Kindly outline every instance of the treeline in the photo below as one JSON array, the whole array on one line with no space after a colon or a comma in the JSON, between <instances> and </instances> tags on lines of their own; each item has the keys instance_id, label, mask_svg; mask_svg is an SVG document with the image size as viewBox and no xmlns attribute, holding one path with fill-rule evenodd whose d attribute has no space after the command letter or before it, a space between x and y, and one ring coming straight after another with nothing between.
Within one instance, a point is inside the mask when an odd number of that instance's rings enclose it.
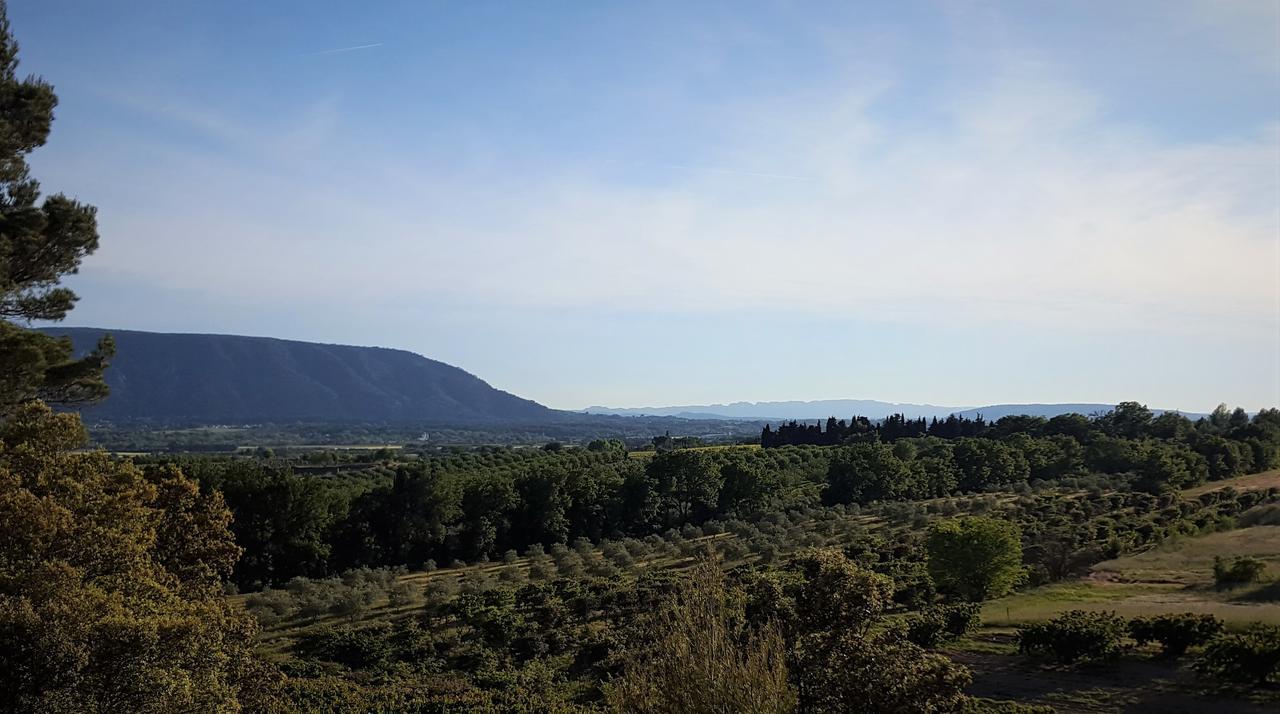
<instances>
[{"instance_id":1,"label":"treeline","mask_svg":"<svg viewBox=\"0 0 1280 714\"><path fill-rule=\"evenodd\" d=\"M767 423L761 431L761 445L766 448L790 445L814 445L827 446L872 441L892 441L902 438L933 436L941 438L974 437L987 435L988 424L980 414L972 419L950 415L945 420L919 418L911 419L902 414L893 414L877 422L863 416L856 416L847 422L831 417L826 420L825 429L819 421L809 424L793 420L780 424L776 431Z\"/></svg>"},{"instance_id":2,"label":"treeline","mask_svg":"<svg viewBox=\"0 0 1280 714\"><path fill-rule=\"evenodd\" d=\"M1210 415L1194 421L1174 411L1154 415L1150 409L1136 402L1123 402L1110 412L1090 417L1073 413L1048 418L1014 414L989 423L980 416L970 418L953 415L941 420L909 419L898 413L877 423L860 416L847 421L828 418L826 425L786 422L776 429L766 424L760 437L763 448L793 445L839 445L892 442L929 437L948 440L981 438L1006 441L1019 435L1037 439L1067 437L1086 447L1117 439L1141 441L1153 440L1184 446L1203 457L1211 479L1272 468L1280 461L1280 445L1276 435L1280 428L1280 409L1264 409L1252 418L1240 407L1230 411L1222 404ZM1091 467L1098 472L1117 471L1115 463Z\"/></svg>"},{"instance_id":3,"label":"treeline","mask_svg":"<svg viewBox=\"0 0 1280 714\"><path fill-rule=\"evenodd\" d=\"M1084 421L1087 431L1033 435L1025 428L996 437L939 438L930 436L825 447L802 446L771 449L675 450L659 452L646 462L629 456L617 441L595 441L589 449L519 450L500 449L395 462L354 474L307 476L296 474L287 463L260 459L187 459L181 466L208 491L220 491L235 515L232 527L244 552L233 577L240 588L255 589L300 577L323 577L352 569L482 562L535 545L641 537L717 519L756 519L770 513L808 507L933 498L955 494L1026 488L1040 482L1080 486L1096 481L1155 493L1275 467L1280 453L1280 412L1269 410L1222 435L1190 430L1190 438L1157 439L1143 430L1096 430L1097 419Z\"/></svg>"},{"instance_id":4,"label":"treeline","mask_svg":"<svg viewBox=\"0 0 1280 714\"><path fill-rule=\"evenodd\" d=\"M989 423L979 414L972 418L952 414L944 419L909 418L901 414L893 414L878 422L859 415L847 421L830 416L825 423L783 422L776 430L768 423L761 432L761 445L767 448L790 445L835 445L872 441L890 441L927 436L949 439L968 437L1001 438L1020 433L1036 436L1069 435L1085 441L1091 433L1128 438L1184 438L1192 434L1225 435L1243 439L1258 435L1250 426L1259 416L1274 423L1277 409L1263 410L1252 419L1242 407L1231 410L1222 404L1210 415L1194 421L1177 412L1164 412L1157 416L1146 406L1136 402L1122 402L1112 411L1090 416L1070 412L1050 418L1027 415L1010 415Z\"/></svg>"}]
</instances>

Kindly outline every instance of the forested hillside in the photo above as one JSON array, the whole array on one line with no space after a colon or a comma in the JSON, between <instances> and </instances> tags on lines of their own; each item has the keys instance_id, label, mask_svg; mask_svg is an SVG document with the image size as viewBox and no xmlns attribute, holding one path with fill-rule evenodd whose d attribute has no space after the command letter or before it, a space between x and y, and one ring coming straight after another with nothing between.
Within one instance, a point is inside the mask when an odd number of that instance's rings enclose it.
<instances>
[{"instance_id":1,"label":"forested hillside","mask_svg":"<svg viewBox=\"0 0 1280 714\"><path fill-rule=\"evenodd\" d=\"M496 389L464 370L402 350L321 344L258 337L194 334L174 334L62 327L45 329L47 335L69 335L78 350L88 348L109 331L116 343L116 354L105 377L111 392L106 400L85 410L86 418L122 420L176 420L218 424L299 420L468 423L504 421L543 422L558 414L539 404Z\"/></svg>"}]
</instances>

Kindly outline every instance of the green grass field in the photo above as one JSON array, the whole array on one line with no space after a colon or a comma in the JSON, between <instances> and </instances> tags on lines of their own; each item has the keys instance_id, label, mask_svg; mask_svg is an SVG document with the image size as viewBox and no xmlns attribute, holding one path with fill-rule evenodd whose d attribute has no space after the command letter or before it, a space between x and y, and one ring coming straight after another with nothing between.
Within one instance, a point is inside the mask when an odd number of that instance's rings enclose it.
<instances>
[{"instance_id":1,"label":"green grass field","mask_svg":"<svg viewBox=\"0 0 1280 714\"><path fill-rule=\"evenodd\" d=\"M1088 575L1074 582L1054 584L1021 592L989 603L983 609L984 622L994 626L1005 626L1047 619L1068 609L1108 610L1127 617L1165 613L1190 612L1212 614L1230 623L1239 624L1257 621L1280 624L1280 590L1273 581L1227 590L1217 590L1213 584L1213 560L1216 555L1226 558L1244 555L1259 558L1268 564L1268 576L1280 580L1280 526L1256 526L1198 537L1174 539L1146 552L1096 564Z\"/></svg>"}]
</instances>

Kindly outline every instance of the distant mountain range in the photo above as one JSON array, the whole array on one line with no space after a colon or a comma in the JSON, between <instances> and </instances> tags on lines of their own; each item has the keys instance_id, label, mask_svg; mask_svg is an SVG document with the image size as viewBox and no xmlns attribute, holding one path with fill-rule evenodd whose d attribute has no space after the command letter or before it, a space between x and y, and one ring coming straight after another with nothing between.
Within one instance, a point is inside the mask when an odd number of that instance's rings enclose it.
<instances>
[{"instance_id":1,"label":"distant mountain range","mask_svg":"<svg viewBox=\"0 0 1280 714\"><path fill-rule=\"evenodd\" d=\"M70 336L78 351L92 347L103 333L112 334L118 351L105 375L111 392L105 401L81 410L87 418L98 420L169 420L219 424L308 420L466 423L501 422L546 422L566 414L497 389L465 370L406 351L386 348L331 345L268 338L204 334L180 334L56 327L42 329L49 334Z\"/></svg>"},{"instance_id":2,"label":"distant mountain range","mask_svg":"<svg viewBox=\"0 0 1280 714\"><path fill-rule=\"evenodd\" d=\"M618 408L595 406L584 409L583 413L628 416L667 416L691 419L740 419L773 421L825 419L832 416L846 419L856 415L878 420L899 412L910 418L941 418L953 414L972 418L979 414L989 421L1005 416L1022 414L1049 417L1067 413L1091 414L1109 411L1116 405L1095 403L1059 404L999 404L975 407L969 406L941 406L928 404L894 403L871 400L818 400L810 401L737 402L728 404L696 405L664 407Z\"/></svg>"},{"instance_id":3,"label":"distant mountain range","mask_svg":"<svg viewBox=\"0 0 1280 714\"><path fill-rule=\"evenodd\" d=\"M207 334L159 333L79 327L43 328L47 334L70 336L78 350L89 350L105 332L113 335L118 351L105 375L112 394L103 402L80 410L92 421L140 421L232 424L305 421L322 422L380 422L456 424L594 425L609 430L624 429L618 417L653 417L651 428L665 429L664 420L676 419L748 422L863 416L877 420L898 412L910 417L983 416L990 421L1011 414L1054 415L1070 412L1089 414L1111 410L1110 404L1004 404L976 407L882 402L870 400L785 401L620 409L594 406L579 412L555 410L497 389L464 370L405 350L311 343L270 338Z\"/></svg>"}]
</instances>

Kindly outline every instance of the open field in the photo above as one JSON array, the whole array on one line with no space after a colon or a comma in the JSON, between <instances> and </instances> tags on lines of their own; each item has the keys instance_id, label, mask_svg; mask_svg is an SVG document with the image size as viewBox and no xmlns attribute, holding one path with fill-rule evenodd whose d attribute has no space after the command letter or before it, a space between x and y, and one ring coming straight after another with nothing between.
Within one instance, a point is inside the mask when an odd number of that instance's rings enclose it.
<instances>
[{"instance_id":1,"label":"open field","mask_svg":"<svg viewBox=\"0 0 1280 714\"><path fill-rule=\"evenodd\" d=\"M1184 496L1193 497L1205 493L1230 487L1240 490L1255 490L1271 488L1280 488L1280 469L1279 469L1218 481L1209 482L1183 491Z\"/></svg>"},{"instance_id":2,"label":"open field","mask_svg":"<svg viewBox=\"0 0 1280 714\"><path fill-rule=\"evenodd\" d=\"M1242 713L1277 711L1276 691L1215 690L1186 667L1159 659L1144 651L1134 652L1118 661L1067 668L1016 655L1016 625L1048 619L1066 610L1113 611L1124 617L1186 612L1213 614L1234 627L1257 621L1280 624L1280 595L1274 581L1220 592L1213 587L1213 558L1246 555L1265 560L1273 577L1280 576L1280 526L1259 526L1195 537L1174 539L1145 552L1097 564L1081 579L1027 590L986 604L983 610L983 630L950 648L952 658L970 667L975 679L967 693L977 696L1049 705L1064 713L1137 712Z\"/></svg>"},{"instance_id":3,"label":"open field","mask_svg":"<svg viewBox=\"0 0 1280 714\"><path fill-rule=\"evenodd\" d=\"M1230 623L1239 624L1256 621L1280 624L1280 596L1274 583L1265 583L1223 591L1213 587L1213 560L1216 555L1226 558L1243 555L1259 558L1268 564L1268 574L1280 578L1280 526L1256 526L1198 537L1174 539L1146 552L1096 564L1085 578L1069 583L1059 583L1028 590L988 603L983 610L984 621L992 625L1009 625L1048 619L1061 612L1072 609L1113 611L1127 617L1164 613L1187 612L1212 614Z\"/></svg>"}]
</instances>

